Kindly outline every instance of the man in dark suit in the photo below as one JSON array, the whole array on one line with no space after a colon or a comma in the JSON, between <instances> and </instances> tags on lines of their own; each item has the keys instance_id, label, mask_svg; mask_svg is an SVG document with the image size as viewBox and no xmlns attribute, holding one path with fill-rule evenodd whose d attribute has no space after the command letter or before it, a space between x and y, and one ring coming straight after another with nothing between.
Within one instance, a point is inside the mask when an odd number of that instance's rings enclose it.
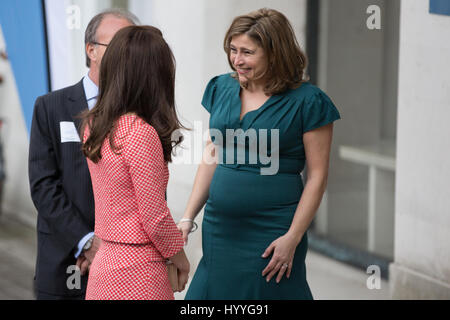
<instances>
[{"instance_id":1,"label":"man in dark suit","mask_svg":"<svg viewBox=\"0 0 450 320\"><path fill-rule=\"evenodd\" d=\"M114 9L102 12L91 20L85 32L86 58L89 73L76 85L59 90L37 98L34 109L30 138L29 159L29 177L32 200L38 212L37 229L38 245L35 275L35 291L37 299L84 299L87 282L87 272L101 241L94 236L94 200L90 176L85 158L81 151L81 144L79 136L80 121L77 117L82 111L93 108L97 100L100 65L103 55L109 43L117 31L126 26L138 24L138 19L128 11ZM75 265L81 269L81 278L76 270Z\"/></svg>"}]
</instances>

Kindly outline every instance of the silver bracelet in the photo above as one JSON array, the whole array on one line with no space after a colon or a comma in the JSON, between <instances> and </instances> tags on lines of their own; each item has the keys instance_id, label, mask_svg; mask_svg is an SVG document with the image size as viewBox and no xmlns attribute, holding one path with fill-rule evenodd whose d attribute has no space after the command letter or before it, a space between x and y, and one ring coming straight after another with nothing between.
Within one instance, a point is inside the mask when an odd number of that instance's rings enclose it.
<instances>
[{"instance_id":1,"label":"silver bracelet","mask_svg":"<svg viewBox=\"0 0 450 320\"><path fill-rule=\"evenodd\" d=\"M198 228L198 226L196 222L192 219L190 219L184 218L179 221L179 223L186 222L191 222L193 224L193 228L191 228L190 233L191 233L197 230Z\"/></svg>"}]
</instances>

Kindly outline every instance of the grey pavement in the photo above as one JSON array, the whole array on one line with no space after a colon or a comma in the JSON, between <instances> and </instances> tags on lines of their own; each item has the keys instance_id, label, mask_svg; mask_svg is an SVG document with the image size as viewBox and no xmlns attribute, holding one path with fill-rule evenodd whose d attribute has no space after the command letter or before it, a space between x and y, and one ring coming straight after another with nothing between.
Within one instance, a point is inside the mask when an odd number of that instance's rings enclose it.
<instances>
[{"instance_id":1,"label":"grey pavement","mask_svg":"<svg viewBox=\"0 0 450 320\"><path fill-rule=\"evenodd\" d=\"M5 217L0 217L0 300L27 300L34 299L33 292L33 279L36 255L36 231L32 229ZM309 249L306 260L307 268L307 278L315 299L320 300L326 299L347 300L364 299L362 300L390 299L388 282L382 280L380 289L368 289L366 283L369 276L364 271L336 261L313 251ZM185 292L175 294L175 299L184 299Z\"/></svg>"},{"instance_id":2,"label":"grey pavement","mask_svg":"<svg viewBox=\"0 0 450 320\"><path fill-rule=\"evenodd\" d=\"M14 221L1 216L0 219L0 300L27 300L34 299L33 288L33 282L36 254L36 231Z\"/></svg>"}]
</instances>

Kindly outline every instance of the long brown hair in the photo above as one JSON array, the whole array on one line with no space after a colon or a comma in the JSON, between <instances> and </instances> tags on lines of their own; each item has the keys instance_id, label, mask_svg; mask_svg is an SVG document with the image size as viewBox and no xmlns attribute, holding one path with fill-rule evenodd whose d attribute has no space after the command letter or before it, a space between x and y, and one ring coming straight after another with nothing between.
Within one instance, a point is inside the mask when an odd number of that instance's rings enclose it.
<instances>
[{"instance_id":1,"label":"long brown hair","mask_svg":"<svg viewBox=\"0 0 450 320\"><path fill-rule=\"evenodd\" d=\"M161 141L166 163L171 161L172 149L182 141L184 137L180 136L177 141L172 141L172 133L183 127L177 117L174 98L175 74L175 61L171 50L165 41L160 30L150 26L130 26L119 30L110 43L102 59L100 71L98 100L93 109L82 114L82 135L87 125L91 133L82 146L83 154L96 164L101 158L101 148L104 141L108 137L111 148L116 154L122 149L114 144L115 125L120 116L129 113L134 113L155 128Z\"/></svg>"},{"instance_id":2,"label":"long brown hair","mask_svg":"<svg viewBox=\"0 0 450 320\"><path fill-rule=\"evenodd\" d=\"M234 19L225 36L224 41L224 49L228 57L229 64L234 71L236 71L230 59L230 44L234 36L245 34L258 44L264 51L268 60L268 67L266 71L262 76L268 80L264 90L266 94L271 95L280 93L289 88L293 89L300 86L305 81L304 76L304 71L307 66L307 57L300 48L291 24L283 14L273 9L263 8L248 14L239 16ZM233 77L238 79L236 72Z\"/></svg>"}]
</instances>

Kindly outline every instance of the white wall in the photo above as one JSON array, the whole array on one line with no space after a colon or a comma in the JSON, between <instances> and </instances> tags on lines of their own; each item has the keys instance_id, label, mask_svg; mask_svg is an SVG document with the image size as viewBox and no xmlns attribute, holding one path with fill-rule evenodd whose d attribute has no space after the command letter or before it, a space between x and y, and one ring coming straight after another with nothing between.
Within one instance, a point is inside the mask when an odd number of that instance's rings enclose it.
<instances>
[{"instance_id":1,"label":"white wall","mask_svg":"<svg viewBox=\"0 0 450 320\"><path fill-rule=\"evenodd\" d=\"M178 111L183 124L193 129L196 121L200 121L204 132L208 127L209 115L200 104L206 84L213 76L231 71L228 65L226 56L223 50L223 38L234 17L243 14L265 7L276 9L284 13L292 23L300 44L304 46L306 37L305 31L306 15L306 0L248 0L244 1L234 0L197 0L189 1L167 0L130 0L130 10L138 16L143 24L150 24L160 28L173 51L177 61L176 95ZM198 164L171 164L168 192L168 204L176 221L182 217L194 180ZM187 250L194 272L201 256L201 232L196 232L191 237ZM202 217L202 212L196 220L200 224ZM200 148L196 157L201 156L202 148Z\"/></svg>"},{"instance_id":2,"label":"white wall","mask_svg":"<svg viewBox=\"0 0 450 320\"><path fill-rule=\"evenodd\" d=\"M450 167L449 123L450 115L450 81L448 74L450 67L450 16L429 14L428 1L418 0L410 0L401 2L400 49L397 148L395 263L390 267L393 298L450 298L450 199L449 195Z\"/></svg>"}]
</instances>

